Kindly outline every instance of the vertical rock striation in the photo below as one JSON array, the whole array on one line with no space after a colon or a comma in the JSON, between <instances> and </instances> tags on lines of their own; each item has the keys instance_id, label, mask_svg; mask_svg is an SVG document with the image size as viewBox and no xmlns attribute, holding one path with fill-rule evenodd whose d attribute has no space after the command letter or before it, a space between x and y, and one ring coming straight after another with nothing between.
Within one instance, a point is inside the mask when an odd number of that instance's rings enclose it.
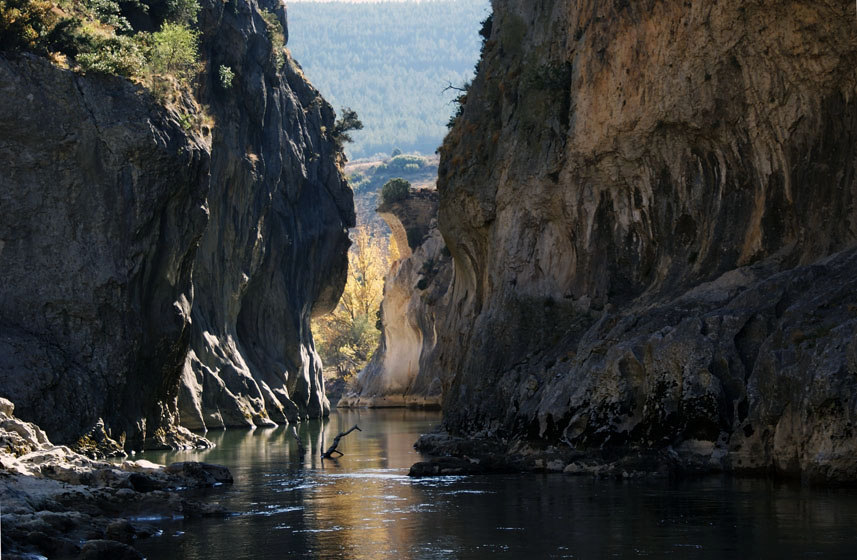
<instances>
[{"instance_id":1,"label":"vertical rock striation","mask_svg":"<svg viewBox=\"0 0 857 560\"><path fill-rule=\"evenodd\" d=\"M370 362L359 374L354 390L342 398L336 406L343 408L362 407L440 406L442 394L442 381L426 364L435 349L436 341L434 325L437 320L433 313L445 296L451 274L451 258L436 227L437 192L425 189L413 192L403 201L382 204L378 211L393 232L393 240L401 257L394 263L385 279L384 296L381 308L382 338Z\"/></svg>"},{"instance_id":2,"label":"vertical rock striation","mask_svg":"<svg viewBox=\"0 0 857 560\"><path fill-rule=\"evenodd\" d=\"M441 149L439 226L455 262L448 304L434 311L439 342L428 367L444 381L444 423L452 434L498 437L513 449L549 445L603 459L662 449L678 455L682 467L776 472L825 480L857 480L857 439L852 432L857 416L857 260L853 248L857 239L855 156L857 60L853 4L844 1L734 2L495 2L481 62L462 113Z\"/></svg>"},{"instance_id":3,"label":"vertical rock striation","mask_svg":"<svg viewBox=\"0 0 857 560\"><path fill-rule=\"evenodd\" d=\"M193 336L182 379L180 402L182 425L192 428L261 425L322 416L330 409L324 394L320 362L314 348L309 322L312 314L330 311L344 288L348 245L347 228L354 225L353 197L341 173L342 156L331 134L334 127L334 111L306 81L296 63L273 42L259 9L275 13L286 30L284 7L277 1L223 3L213 0L205 3L200 22L209 69L203 100L210 105L216 123L212 155L211 224L202 237L194 272ZM218 80L219 66L228 66L236 75L229 89Z\"/></svg>"},{"instance_id":4,"label":"vertical rock striation","mask_svg":"<svg viewBox=\"0 0 857 560\"><path fill-rule=\"evenodd\" d=\"M210 138L183 130L179 111L194 112L193 105L166 110L156 105L145 91L120 78L75 75L33 55L0 55L0 282L0 394L15 402L21 419L38 422L53 439L69 443L103 420L112 437L133 448L192 442L174 430L179 376L190 338L191 272L198 242L209 218L205 202L209 184Z\"/></svg>"},{"instance_id":5,"label":"vertical rock striation","mask_svg":"<svg viewBox=\"0 0 857 560\"><path fill-rule=\"evenodd\" d=\"M204 442L176 424L197 428L271 423L326 413L320 368L309 328L310 315L332 309L345 283L347 230L354 222L352 195L341 175L343 156L334 133L334 114L283 49L261 10L269 10L285 29L285 10L274 0L203 0L199 18L202 58L207 66L195 97L215 124L187 130L188 117L203 111L189 94L183 95L166 109L155 103L147 91L120 78L78 75L31 55L0 55L0 367L0 395L14 401L21 419L39 423L54 441L87 445L108 436L130 448L176 446ZM235 72L231 85L219 79L221 65Z\"/></svg>"}]
</instances>

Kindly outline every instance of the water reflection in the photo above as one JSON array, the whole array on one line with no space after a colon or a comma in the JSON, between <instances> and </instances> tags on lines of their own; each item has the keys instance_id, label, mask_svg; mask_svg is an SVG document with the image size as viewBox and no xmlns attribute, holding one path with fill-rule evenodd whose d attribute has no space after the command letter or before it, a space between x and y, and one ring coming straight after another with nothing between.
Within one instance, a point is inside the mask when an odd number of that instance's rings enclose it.
<instances>
[{"instance_id":1,"label":"water reflection","mask_svg":"<svg viewBox=\"0 0 857 560\"><path fill-rule=\"evenodd\" d=\"M292 435L285 428L207 433L219 445L212 450L176 453L148 453L143 456L152 461L201 460L225 464L232 469L236 484L206 492L204 499L215 501L240 514L228 519L174 520L159 522L165 536L138 543L150 559L335 558L599 558L603 557L748 558L852 557L857 541L857 496L853 491L818 491L755 480L736 480L720 477L680 482L658 481L615 482L549 475L530 475L412 480L406 476L409 465L420 459L411 446L418 435L431 429L440 420L436 413L393 409L337 412L327 421L302 423L299 432L309 451L302 456ZM336 461L320 460L321 451L337 434L357 423L364 430L345 437L338 448L346 454Z\"/></svg>"}]
</instances>

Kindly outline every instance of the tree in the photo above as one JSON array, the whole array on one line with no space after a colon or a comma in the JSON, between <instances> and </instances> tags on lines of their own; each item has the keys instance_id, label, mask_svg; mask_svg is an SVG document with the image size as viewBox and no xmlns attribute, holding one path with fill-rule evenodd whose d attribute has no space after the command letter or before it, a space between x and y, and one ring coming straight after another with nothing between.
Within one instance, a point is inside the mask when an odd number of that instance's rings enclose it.
<instances>
[{"instance_id":1,"label":"tree","mask_svg":"<svg viewBox=\"0 0 857 560\"><path fill-rule=\"evenodd\" d=\"M0 50L14 49L35 50L43 50L42 42L57 23L58 18L53 12L53 3L46 0L0 0Z\"/></svg>"},{"instance_id":2,"label":"tree","mask_svg":"<svg viewBox=\"0 0 857 560\"><path fill-rule=\"evenodd\" d=\"M194 23L197 21L198 13L201 7L197 0L167 0L166 7L167 20L179 23Z\"/></svg>"},{"instance_id":3,"label":"tree","mask_svg":"<svg viewBox=\"0 0 857 560\"><path fill-rule=\"evenodd\" d=\"M348 132L354 130L359 130L363 128L363 125L355 111L347 107L341 109L342 115L335 123L333 131L333 137L340 149L346 142L351 142L352 138Z\"/></svg>"},{"instance_id":4,"label":"tree","mask_svg":"<svg viewBox=\"0 0 857 560\"><path fill-rule=\"evenodd\" d=\"M182 24L170 23L164 23L161 30L152 35L153 45L151 55L151 66L156 73L171 74L183 81L191 75L196 66L198 58L198 43L199 33Z\"/></svg>"},{"instance_id":5,"label":"tree","mask_svg":"<svg viewBox=\"0 0 857 560\"><path fill-rule=\"evenodd\" d=\"M387 239L373 232L366 225L361 225L352 232L353 245L349 253L349 266L347 282L339 304L333 312L314 321L313 330L317 348L325 366L334 366L343 374L355 373L364 367L379 342L380 332L376 325L376 318L383 296L384 278L389 268L390 258Z\"/></svg>"},{"instance_id":6,"label":"tree","mask_svg":"<svg viewBox=\"0 0 857 560\"><path fill-rule=\"evenodd\" d=\"M399 201L405 199L410 191L411 184L407 180L400 178L393 178L386 182L381 189L381 197L384 204L387 204Z\"/></svg>"}]
</instances>

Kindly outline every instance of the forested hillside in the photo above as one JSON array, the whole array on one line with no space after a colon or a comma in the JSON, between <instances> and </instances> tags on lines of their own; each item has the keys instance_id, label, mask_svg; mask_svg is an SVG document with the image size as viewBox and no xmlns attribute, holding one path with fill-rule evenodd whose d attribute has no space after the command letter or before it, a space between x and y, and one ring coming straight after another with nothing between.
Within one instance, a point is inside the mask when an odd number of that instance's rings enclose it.
<instances>
[{"instance_id":1,"label":"forested hillside","mask_svg":"<svg viewBox=\"0 0 857 560\"><path fill-rule=\"evenodd\" d=\"M380 153L389 153L393 148L430 154L439 146L454 108L452 101L459 92L442 90L449 84L460 86L471 79L480 48L479 24L489 13L489 0L440 0L428 2L410 2L400 3L290 2L288 6L289 28L289 47L310 80L337 109L348 106L356 110L365 128L353 133L354 142L345 148L352 159Z\"/></svg>"}]
</instances>

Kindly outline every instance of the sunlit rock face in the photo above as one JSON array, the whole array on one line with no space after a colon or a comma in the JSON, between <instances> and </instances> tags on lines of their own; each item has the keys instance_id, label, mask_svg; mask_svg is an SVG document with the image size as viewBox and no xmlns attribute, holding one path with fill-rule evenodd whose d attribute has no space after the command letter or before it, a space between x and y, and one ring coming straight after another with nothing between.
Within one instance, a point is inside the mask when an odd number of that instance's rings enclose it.
<instances>
[{"instance_id":1,"label":"sunlit rock face","mask_svg":"<svg viewBox=\"0 0 857 560\"><path fill-rule=\"evenodd\" d=\"M230 89L224 88L213 71L204 97L216 122L211 165L210 224L203 235L194 268L193 332L182 378L180 398L181 424L193 429L278 423L327 414L329 405L324 395L320 361L315 351L310 330L311 315L331 311L344 287L348 245L347 228L354 225L353 198L341 172L342 156L331 136L335 113L308 82L288 55L279 67L259 8L276 12L285 28L285 13L279 1L247 2L247 9L234 10L218 0L206 1L199 22L205 38L202 45L211 68L230 67L236 76Z\"/></svg>"},{"instance_id":2,"label":"sunlit rock face","mask_svg":"<svg viewBox=\"0 0 857 560\"><path fill-rule=\"evenodd\" d=\"M433 311L444 297L451 277L451 259L436 225L437 193L428 189L412 192L406 200L382 204L378 211L393 232L393 241L400 257L392 266L385 279L384 295L381 307L382 338L368 365L359 374L354 389L337 403L337 407L399 407L403 406L440 407L442 384L440 378L424 365L435 350L436 342L434 327L436 320Z\"/></svg>"},{"instance_id":3,"label":"sunlit rock face","mask_svg":"<svg viewBox=\"0 0 857 560\"><path fill-rule=\"evenodd\" d=\"M444 380L444 424L453 433L619 454L671 447L685 463L708 469L773 471L823 480L857 480L857 336L857 220L855 167L857 56L853 2L531 2L498 0L477 76L468 93L464 110L441 149L439 227L455 262L448 303L436 311L437 349L426 367Z\"/></svg>"}]
</instances>

